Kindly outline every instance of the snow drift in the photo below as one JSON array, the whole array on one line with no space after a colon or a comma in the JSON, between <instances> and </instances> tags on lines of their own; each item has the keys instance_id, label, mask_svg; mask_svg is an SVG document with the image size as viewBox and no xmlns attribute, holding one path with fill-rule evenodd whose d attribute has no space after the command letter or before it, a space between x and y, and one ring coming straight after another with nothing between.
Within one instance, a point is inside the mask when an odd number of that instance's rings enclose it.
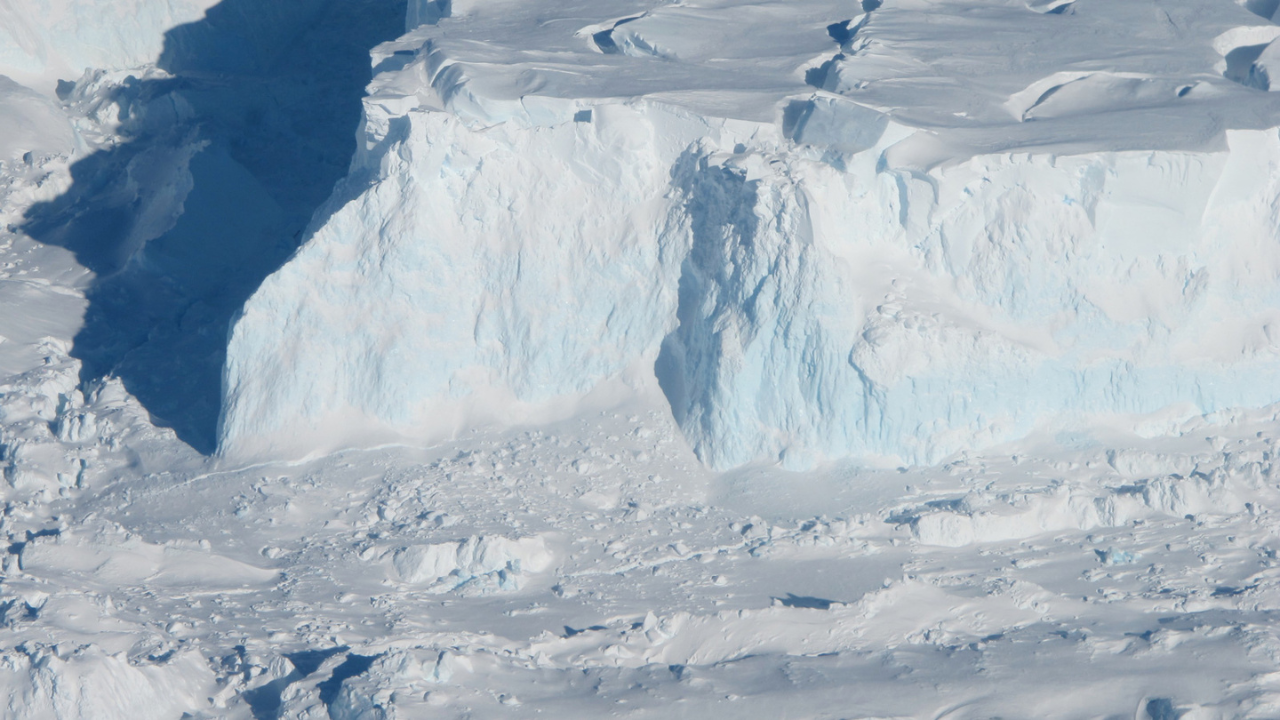
<instances>
[{"instance_id":1,"label":"snow drift","mask_svg":"<svg viewBox=\"0 0 1280 720\"><path fill-rule=\"evenodd\" d=\"M106 3L90 0L1 0L0 5L0 73L44 92L52 93L57 79L74 80L89 68L118 69L138 67L154 61L162 52L166 31L174 26L199 20L207 9L217 4L219 0L128 0Z\"/></svg>"},{"instance_id":2,"label":"snow drift","mask_svg":"<svg viewBox=\"0 0 1280 720\"><path fill-rule=\"evenodd\" d=\"M1171 11L1195 52L1174 51L1154 19L1103 3L1076 2L1072 14L1035 12L1006 3L902 3L848 19L838 3L814 0L781 7L722 2L651 9L624 2L539 9L566 21L533 23L527 9L415 4L421 26L375 53L380 73L366 101L362 150L303 248L253 295L232 330L224 379L221 452L249 456L297 455L357 444L431 441L477 424L530 422L570 412L593 393L641 392L655 376L698 456L716 468L778 458L795 468L838 456L915 464L1024 435L1037 427L1072 427L1104 419L1141 432L1160 432L1189 416L1280 401L1279 104L1224 71L1225 41L1263 21L1239 7L1174 3ZM1030 58L972 53L981 70L926 63L937 49L898 37L929 13L957 13L987 27L973 38L1040 37L1046 49ZM1094 56L1112 52L1116 72L1094 73L1061 36L1070 21L1101 38ZM711 42L712 28L730 38L754 27L752 47ZM1216 109L1227 95L1241 113L1224 119ZM951 87L962 77L986 94Z\"/></svg>"}]
</instances>

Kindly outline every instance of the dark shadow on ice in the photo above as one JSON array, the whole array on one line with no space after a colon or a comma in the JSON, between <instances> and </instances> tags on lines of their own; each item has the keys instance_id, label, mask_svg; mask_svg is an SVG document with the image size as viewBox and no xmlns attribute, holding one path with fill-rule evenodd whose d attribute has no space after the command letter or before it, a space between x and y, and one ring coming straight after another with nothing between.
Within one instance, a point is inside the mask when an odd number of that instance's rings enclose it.
<instances>
[{"instance_id":1,"label":"dark shadow on ice","mask_svg":"<svg viewBox=\"0 0 1280 720\"><path fill-rule=\"evenodd\" d=\"M829 610L834 603L834 601L821 598L806 596L797 596L789 592L786 598L772 598L779 604L786 607L808 609L825 610Z\"/></svg>"},{"instance_id":2,"label":"dark shadow on ice","mask_svg":"<svg viewBox=\"0 0 1280 720\"><path fill-rule=\"evenodd\" d=\"M1226 67L1224 77L1246 86L1266 91L1270 88L1267 80L1258 76L1254 70L1254 64L1268 44L1264 43L1256 45L1237 47L1225 54Z\"/></svg>"},{"instance_id":3,"label":"dark shadow on ice","mask_svg":"<svg viewBox=\"0 0 1280 720\"><path fill-rule=\"evenodd\" d=\"M296 670L285 676L271 681L243 693L243 697L250 710L254 720L277 720L281 717L283 704L283 695L288 686L304 678L306 675Z\"/></svg>"},{"instance_id":4,"label":"dark shadow on ice","mask_svg":"<svg viewBox=\"0 0 1280 720\"><path fill-rule=\"evenodd\" d=\"M1280 9L1280 0L1245 0L1242 4L1246 9L1255 14L1266 19L1271 20L1275 17Z\"/></svg>"},{"instance_id":5,"label":"dark shadow on ice","mask_svg":"<svg viewBox=\"0 0 1280 720\"><path fill-rule=\"evenodd\" d=\"M724 391L716 369L723 352L720 324L733 307L742 307L754 317L757 302L756 283L745 277L753 260L752 250L759 220L753 211L757 204L758 181L748 180L743 170L709 165L706 159L687 152L672 170L672 184L683 192L692 236L690 251L683 262L678 282L677 327L663 339L654 369L660 387L668 401L677 424L685 430L687 436L713 436L715 419L702 409L715 404ZM699 440L693 450L705 462L710 461L707 447Z\"/></svg>"},{"instance_id":6,"label":"dark shadow on ice","mask_svg":"<svg viewBox=\"0 0 1280 720\"><path fill-rule=\"evenodd\" d=\"M328 658L348 650L347 645L319 650L310 650L284 654L293 666L293 670L289 674L266 683L242 694L255 720L279 720L282 714L283 702L283 695L290 685L314 674ZM244 646L238 646L237 651L243 658Z\"/></svg>"},{"instance_id":7,"label":"dark shadow on ice","mask_svg":"<svg viewBox=\"0 0 1280 720\"><path fill-rule=\"evenodd\" d=\"M43 242L69 248L96 275L83 328L76 337L72 354L81 361L83 383L116 374L161 425L171 427L181 439L205 454L214 450L228 323L249 296L294 251L311 216L346 171L353 154L364 89L371 76L369 49L403 33L405 0L224 0L199 21L169 30L158 66L173 77L128 81L113 92L127 142L79 160L72 168L73 186L63 196L30 209L21 230ZM78 91L72 83L59 83L59 95L75 103Z\"/></svg>"},{"instance_id":8,"label":"dark shadow on ice","mask_svg":"<svg viewBox=\"0 0 1280 720\"><path fill-rule=\"evenodd\" d=\"M1177 720L1186 713L1176 708L1171 700L1167 698L1157 698L1149 700L1146 704L1145 709L1147 717L1151 720Z\"/></svg>"},{"instance_id":9,"label":"dark shadow on ice","mask_svg":"<svg viewBox=\"0 0 1280 720\"><path fill-rule=\"evenodd\" d=\"M379 656L363 656L355 654L349 654L343 663L334 668L330 678L317 684L319 700L329 709L338 698L344 681L362 674L368 670ZM329 712L332 717L336 716L333 712Z\"/></svg>"}]
</instances>

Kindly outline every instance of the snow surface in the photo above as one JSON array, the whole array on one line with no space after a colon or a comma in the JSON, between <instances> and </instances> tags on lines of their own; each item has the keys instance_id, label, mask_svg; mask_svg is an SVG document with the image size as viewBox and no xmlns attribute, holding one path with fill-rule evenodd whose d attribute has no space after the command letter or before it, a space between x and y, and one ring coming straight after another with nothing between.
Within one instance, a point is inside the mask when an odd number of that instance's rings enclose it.
<instances>
[{"instance_id":1,"label":"snow surface","mask_svg":"<svg viewBox=\"0 0 1280 720\"><path fill-rule=\"evenodd\" d=\"M234 326L225 371L220 451L241 458L299 457L346 447L435 441L479 425L516 426L568 415L586 396L649 393L655 375L695 453L716 469L778 459L794 469L844 457L882 465L936 463L955 452L1023 437L1034 429L1075 430L1102 421L1158 434L1193 416L1280 400L1276 356L1280 255L1276 251L1280 102L1257 88L1270 56L1264 49L1245 77L1234 77L1234 53L1276 37L1276 26L1232 3L1168 2L1158 13L1127 3L1086 2L1034 8L1003 2L890 3L848 18L846 3L813 0L789 3L457 3L443 20L430 3L409 13L424 24L374 52L380 71L365 102L362 150L303 248L251 297Z\"/></svg>"},{"instance_id":2,"label":"snow surface","mask_svg":"<svg viewBox=\"0 0 1280 720\"><path fill-rule=\"evenodd\" d=\"M89 68L111 70L139 67L155 61L163 49L164 33L174 26L200 20L207 9L217 4L217 0L46 0L0 0L0 73L52 96L58 80L74 80Z\"/></svg>"},{"instance_id":3,"label":"snow surface","mask_svg":"<svg viewBox=\"0 0 1280 720\"><path fill-rule=\"evenodd\" d=\"M30 76L3 54L0 110L0 715L23 719L709 718L1270 718L1280 715L1280 479L1277 475L1277 141L1274 2L1189 2L632 2L227 0L187 15L179 2L0 3L0 34L28 26L51 49ZM224 349L227 356L219 454L211 437ZM356 92L374 70L358 128ZM101 21L136 10L134 24Z\"/></svg>"}]
</instances>

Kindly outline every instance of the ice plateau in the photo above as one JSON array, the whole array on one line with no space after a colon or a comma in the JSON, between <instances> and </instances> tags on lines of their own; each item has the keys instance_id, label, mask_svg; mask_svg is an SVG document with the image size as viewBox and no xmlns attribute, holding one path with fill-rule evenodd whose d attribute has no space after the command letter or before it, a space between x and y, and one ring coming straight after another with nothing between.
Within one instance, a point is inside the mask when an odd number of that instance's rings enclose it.
<instances>
[{"instance_id":1,"label":"ice plateau","mask_svg":"<svg viewBox=\"0 0 1280 720\"><path fill-rule=\"evenodd\" d=\"M1276 27L1245 5L1171 0L1155 6L1094 0L1046 4L1005 0L851 2L444 2L410 2L408 34L378 48L352 171L314 220L304 245L246 302L231 331L223 380L220 452L239 458L297 457L352 446L435 441L483 425L509 426L567 416L577 406L661 390L697 456L715 468L777 460L794 469L848 456L875 464L925 464L1041 430L1059 432L1104 423L1144 434L1169 433L1189 418L1280 401L1280 97L1263 90Z\"/></svg>"}]
</instances>

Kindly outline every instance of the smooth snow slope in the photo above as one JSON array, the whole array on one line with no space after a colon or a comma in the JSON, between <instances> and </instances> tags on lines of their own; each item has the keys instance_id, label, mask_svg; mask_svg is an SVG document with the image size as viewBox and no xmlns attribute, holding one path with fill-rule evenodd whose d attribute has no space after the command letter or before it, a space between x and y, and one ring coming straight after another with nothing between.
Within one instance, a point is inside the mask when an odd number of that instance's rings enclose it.
<instances>
[{"instance_id":1,"label":"smooth snow slope","mask_svg":"<svg viewBox=\"0 0 1280 720\"><path fill-rule=\"evenodd\" d=\"M659 382L696 453L715 468L780 458L793 468L847 456L888 463L933 463L959 450L1019 437L1039 426L1064 430L1100 420L1155 434L1193 415L1280 400L1280 249L1277 245L1280 97L1265 90L1266 48L1280 28L1232 2L1030 4L966 0L850 4L810 0L799 2L426 3L409 16L432 22L381 48L353 174L320 216L306 245L249 300L233 330L225 373L220 449L231 456L278 457L388 441L427 442L479 423L521 423L565 414L586 394L614 396Z\"/></svg>"},{"instance_id":2,"label":"smooth snow slope","mask_svg":"<svg viewBox=\"0 0 1280 720\"><path fill-rule=\"evenodd\" d=\"M115 70L139 67L155 60L163 48L164 32L177 25L200 20L207 9L218 4L218 0L116 0L112 2L97 0L0 0L0 73L52 96L58 80L75 80L88 69Z\"/></svg>"}]
</instances>

